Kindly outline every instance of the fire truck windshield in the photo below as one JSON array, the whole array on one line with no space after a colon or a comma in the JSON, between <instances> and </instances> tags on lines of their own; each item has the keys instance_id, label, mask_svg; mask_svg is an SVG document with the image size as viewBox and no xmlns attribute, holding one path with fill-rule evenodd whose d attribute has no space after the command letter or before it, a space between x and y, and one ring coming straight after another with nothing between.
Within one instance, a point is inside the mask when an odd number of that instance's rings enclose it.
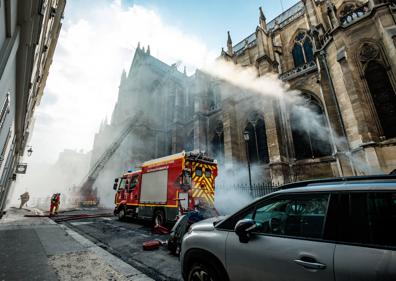
<instances>
[{"instance_id":1,"label":"fire truck windshield","mask_svg":"<svg viewBox=\"0 0 396 281\"><path fill-rule=\"evenodd\" d=\"M120 185L119 183L118 190L122 190L125 189L126 179L125 178L121 178Z\"/></svg>"},{"instance_id":2,"label":"fire truck windshield","mask_svg":"<svg viewBox=\"0 0 396 281\"><path fill-rule=\"evenodd\" d=\"M138 182L138 177L137 175L135 176L131 179L131 182L130 189L134 189L136 186Z\"/></svg>"}]
</instances>

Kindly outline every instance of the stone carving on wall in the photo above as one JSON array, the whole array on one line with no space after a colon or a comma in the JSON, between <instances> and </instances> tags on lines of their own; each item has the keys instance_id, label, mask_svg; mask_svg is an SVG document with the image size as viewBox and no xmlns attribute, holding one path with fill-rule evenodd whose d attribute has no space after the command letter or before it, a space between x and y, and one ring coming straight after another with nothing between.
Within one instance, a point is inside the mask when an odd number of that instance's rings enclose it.
<instances>
[{"instance_id":1,"label":"stone carving on wall","mask_svg":"<svg viewBox=\"0 0 396 281\"><path fill-rule=\"evenodd\" d=\"M375 44L369 43L364 43L361 48L359 53L359 57L360 61L364 63L377 58L379 54L379 50L378 48Z\"/></svg>"}]
</instances>

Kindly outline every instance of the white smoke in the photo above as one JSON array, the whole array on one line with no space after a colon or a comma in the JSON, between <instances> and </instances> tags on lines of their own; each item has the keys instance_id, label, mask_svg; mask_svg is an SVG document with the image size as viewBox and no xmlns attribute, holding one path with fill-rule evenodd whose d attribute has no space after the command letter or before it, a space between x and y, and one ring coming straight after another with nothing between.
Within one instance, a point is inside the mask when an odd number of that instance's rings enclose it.
<instances>
[{"instance_id":1,"label":"white smoke","mask_svg":"<svg viewBox=\"0 0 396 281\"><path fill-rule=\"evenodd\" d=\"M49 120L46 124L42 118L38 120L33 140L36 154L40 154L38 162L53 158L59 148L68 146L89 148L97 124L105 115L109 115L114 103L122 69L130 66L132 46L136 46L138 41L151 45L151 54L168 63L180 60L184 61L190 70L197 66L204 72L228 83L242 90L238 95L246 91L246 96L253 95L257 102L266 105L277 99L289 106L293 106L298 118L299 127L304 131L314 132L320 139L327 140L332 136L336 144L346 141L323 126L319 115L306 106L298 91L290 89L289 85L279 80L276 74L257 75L257 69L219 60L214 61L213 53L201 41L187 35L182 31L164 23L156 12L136 5L127 9L122 8L120 2L114 2L108 7L95 7L84 17L74 22L66 20L62 31L43 102L52 97L55 102L38 110L40 117L49 116ZM25 180L18 182L18 195L26 188L35 192L33 196L41 195L45 198L52 192L65 190L80 182L87 170L78 175L66 167L62 172L70 175L74 178L66 178L62 175L56 175L50 169L44 172L38 171L44 167L39 165L37 170L29 169ZM114 192L112 188L114 178L119 176L130 167L134 169L136 164L117 161L124 158L134 159L133 146L123 145L106 166L94 186L98 188L102 204L106 206L113 206ZM246 167L238 164L237 172L220 174L218 181L225 189L218 191L216 205L225 212L229 212L251 200L249 196L243 196L226 191L226 187L240 182L247 183ZM352 164L361 165L362 161L352 159ZM252 176L263 177L259 171ZM147 112L151 112L153 108L142 108ZM227 98L228 93L223 93L223 98ZM366 166L360 169L366 171Z\"/></svg>"},{"instance_id":2,"label":"white smoke","mask_svg":"<svg viewBox=\"0 0 396 281\"><path fill-rule=\"evenodd\" d=\"M19 196L24 192L29 192L30 196L27 206L40 208L45 210L49 208L51 195L55 193L61 193L61 209L75 207L78 199L78 187L88 170L89 165L90 153L85 153L81 151L65 150L59 156L55 164L37 163L28 166L26 175L21 174L17 175L16 185L18 188L14 193L10 201L10 206L19 206Z\"/></svg>"},{"instance_id":3,"label":"white smoke","mask_svg":"<svg viewBox=\"0 0 396 281\"><path fill-rule=\"evenodd\" d=\"M248 165L236 162L232 164L232 169L228 169L221 164L218 168L218 175L216 179L215 198L215 208L223 215L231 214L252 201L254 197L250 190L249 182ZM256 185L261 185L270 181L265 174L263 166L253 164L250 168L251 172L251 179L253 190Z\"/></svg>"}]
</instances>

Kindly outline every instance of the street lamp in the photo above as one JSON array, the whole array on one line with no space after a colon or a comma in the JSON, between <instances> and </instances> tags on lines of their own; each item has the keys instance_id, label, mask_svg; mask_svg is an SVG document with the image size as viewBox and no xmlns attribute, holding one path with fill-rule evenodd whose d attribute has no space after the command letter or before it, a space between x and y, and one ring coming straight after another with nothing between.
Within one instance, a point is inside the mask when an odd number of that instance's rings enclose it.
<instances>
[{"instance_id":1,"label":"street lamp","mask_svg":"<svg viewBox=\"0 0 396 281\"><path fill-rule=\"evenodd\" d=\"M32 155L33 151L31 145L27 151L28 156L30 157Z\"/></svg>"},{"instance_id":2,"label":"street lamp","mask_svg":"<svg viewBox=\"0 0 396 281\"><path fill-rule=\"evenodd\" d=\"M250 161L249 154L248 143L250 138L249 133L246 129L243 134L244 140L245 140L246 150L246 154L248 167L249 181L250 191L252 195L252 189L251 174Z\"/></svg>"}]
</instances>

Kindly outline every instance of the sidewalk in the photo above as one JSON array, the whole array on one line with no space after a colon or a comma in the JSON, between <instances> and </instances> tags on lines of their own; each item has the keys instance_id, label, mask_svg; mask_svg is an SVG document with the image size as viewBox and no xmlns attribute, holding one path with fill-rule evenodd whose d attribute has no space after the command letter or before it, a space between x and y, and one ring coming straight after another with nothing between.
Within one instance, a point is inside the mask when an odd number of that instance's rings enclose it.
<instances>
[{"instance_id":1,"label":"sidewalk","mask_svg":"<svg viewBox=\"0 0 396 281\"><path fill-rule=\"evenodd\" d=\"M145 281L152 280L128 264L99 247L74 231L62 225L58 225L48 218L27 218L22 216L29 214L39 213L39 210L29 209L31 210L10 208L0 221L0 281L17 280L94 280L128 280Z\"/></svg>"}]
</instances>

